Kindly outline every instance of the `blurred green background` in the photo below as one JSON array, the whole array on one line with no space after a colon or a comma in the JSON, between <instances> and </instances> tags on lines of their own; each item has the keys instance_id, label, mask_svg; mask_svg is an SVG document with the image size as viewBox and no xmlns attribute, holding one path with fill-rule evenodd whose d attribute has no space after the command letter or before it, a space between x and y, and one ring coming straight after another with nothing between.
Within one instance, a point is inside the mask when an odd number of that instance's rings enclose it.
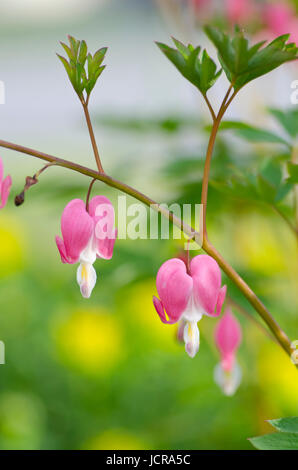
<instances>
[{"instance_id":1,"label":"blurred green background","mask_svg":"<svg viewBox=\"0 0 298 470\"><path fill-rule=\"evenodd\" d=\"M60 233L60 217L66 202L75 197L85 198L88 182L85 177L60 168L50 168L40 178L40 182L27 193L25 204L16 209L12 198L22 190L24 178L41 168L42 161L1 149L6 172L13 176L13 189L7 206L0 215L0 338L6 345L6 364L0 366L0 449L253 449L247 438L270 430L264 420L298 414L298 379L296 371L279 346L261 333L251 321L234 310L245 332L238 359L243 371L242 384L234 397L224 397L213 381L213 370L219 359L213 340L215 320L206 317L199 323L202 339L199 353L192 361L176 339L176 327L161 324L152 304L157 270L167 258L181 254L184 241L144 240L117 240L112 261L96 261L98 282L89 301L82 298L75 280L76 266L62 265L54 240L55 235ZM0 78L6 85L6 104L0 106L1 138L38 149L94 167L92 152L79 103L55 54L67 33L86 40L91 50L108 45L107 66L100 79L89 106L106 172L136 187L155 199L164 202L199 203L204 155L208 136L209 117L202 100L157 49L153 40L169 42L170 35L204 45L214 52L200 28L200 14L193 11L186 0L161 2L118 0L103 1L3 0L0 7ZM267 108L298 111L290 100L292 82L297 76L297 65L290 64L251 84L239 96L226 118L246 121L276 133L291 144L273 143L268 136L257 139L229 130L220 133L213 161L208 211L209 235L215 245L248 282L291 338L298 339L297 294L297 242L276 208L294 221L293 192L283 195L276 204L262 203L256 191L256 174L285 177L284 167L297 143ZM223 76L212 90L210 99L217 104L225 91L227 82ZM97 182L92 192L107 195L116 205L118 193ZM258 21L251 19L247 28L255 38L269 29ZM255 315L234 286L225 278L231 297ZM206 20L229 27L222 11L213 11Z\"/></svg>"}]
</instances>

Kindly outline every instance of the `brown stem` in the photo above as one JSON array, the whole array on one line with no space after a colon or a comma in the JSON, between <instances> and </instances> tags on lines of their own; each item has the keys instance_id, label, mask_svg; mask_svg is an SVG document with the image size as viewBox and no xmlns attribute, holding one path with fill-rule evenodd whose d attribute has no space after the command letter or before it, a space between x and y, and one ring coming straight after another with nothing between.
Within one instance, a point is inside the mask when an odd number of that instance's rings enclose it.
<instances>
[{"instance_id":1,"label":"brown stem","mask_svg":"<svg viewBox=\"0 0 298 470\"><path fill-rule=\"evenodd\" d=\"M235 95L235 91L227 103L227 101L233 86L234 85L230 85L224 98L221 106L217 115L214 120L207 148L204 169L202 184L201 201L202 206L203 204L203 237L207 237L206 217L207 209L208 189L210 169L214 146L219 126L222 118L228 106L231 102Z\"/></svg>"},{"instance_id":2,"label":"brown stem","mask_svg":"<svg viewBox=\"0 0 298 470\"><path fill-rule=\"evenodd\" d=\"M47 164L44 166L38 171L37 171L33 177L33 178L37 179L46 169L56 164L55 162L49 162L51 163Z\"/></svg>"},{"instance_id":3,"label":"brown stem","mask_svg":"<svg viewBox=\"0 0 298 470\"><path fill-rule=\"evenodd\" d=\"M189 237L193 238L195 233L195 239L200 240L199 233L168 210L137 190L103 173L99 173L93 170L69 161L61 159L45 153L9 142L0 140L0 147L2 147L13 150L39 158L50 162L54 162L59 166L75 171L100 181L125 193L131 196L160 213L168 219ZM203 244L204 251L215 259L226 274L235 284L263 319L275 337L282 348L291 356L293 350L290 341L287 336L272 317L270 313L256 295L241 277L215 249L205 237Z\"/></svg>"},{"instance_id":4,"label":"brown stem","mask_svg":"<svg viewBox=\"0 0 298 470\"><path fill-rule=\"evenodd\" d=\"M92 188L96 180L94 177L91 182L89 186L86 198L86 210L88 213L89 207L89 201Z\"/></svg>"},{"instance_id":5,"label":"brown stem","mask_svg":"<svg viewBox=\"0 0 298 470\"><path fill-rule=\"evenodd\" d=\"M215 121L216 117L215 113L211 104L206 94L203 93L203 96L210 112L213 122Z\"/></svg>"},{"instance_id":6,"label":"brown stem","mask_svg":"<svg viewBox=\"0 0 298 470\"><path fill-rule=\"evenodd\" d=\"M90 137L96 162L98 169L99 173L104 173L104 171L101 162L95 137L92 125L88 108L88 100L86 101L82 98L81 101L83 108Z\"/></svg>"}]
</instances>

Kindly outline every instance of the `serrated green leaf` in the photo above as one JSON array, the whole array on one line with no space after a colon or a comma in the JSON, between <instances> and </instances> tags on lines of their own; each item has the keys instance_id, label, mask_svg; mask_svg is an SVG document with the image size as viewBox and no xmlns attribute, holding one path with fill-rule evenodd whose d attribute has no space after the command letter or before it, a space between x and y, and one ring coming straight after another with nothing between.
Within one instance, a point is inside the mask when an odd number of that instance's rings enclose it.
<instances>
[{"instance_id":1,"label":"serrated green leaf","mask_svg":"<svg viewBox=\"0 0 298 470\"><path fill-rule=\"evenodd\" d=\"M273 204L275 200L276 193L276 189L274 185L273 185L261 175L258 175L258 186L259 192L263 200L270 204Z\"/></svg>"},{"instance_id":2,"label":"serrated green leaf","mask_svg":"<svg viewBox=\"0 0 298 470\"><path fill-rule=\"evenodd\" d=\"M105 67L106 66L100 66L103 60L107 49L106 47L99 49L93 56L88 51L87 45L84 40L80 41L71 36L68 36L70 47L61 42L61 44L69 58L69 62L63 57L57 54L64 66L75 91L78 95L80 99L84 98L84 90L88 97L95 85L98 78L101 74ZM85 69L86 62L87 60L87 67ZM86 69L88 70L88 78Z\"/></svg>"},{"instance_id":3,"label":"serrated green leaf","mask_svg":"<svg viewBox=\"0 0 298 470\"><path fill-rule=\"evenodd\" d=\"M74 60L74 56L72 51L66 44L61 41L60 42L61 45L65 51L67 55L70 60Z\"/></svg>"},{"instance_id":4,"label":"serrated green leaf","mask_svg":"<svg viewBox=\"0 0 298 470\"><path fill-rule=\"evenodd\" d=\"M98 78L101 74L102 72L105 68L105 66L102 66L94 72L91 79L88 79L88 81L86 87L86 91L87 95L91 95L90 94L94 87Z\"/></svg>"},{"instance_id":5,"label":"serrated green leaf","mask_svg":"<svg viewBox=\"0 0 298 470\"><path fill-rule=\"evenodd\" d=\"M183 44L183 43L173 37L170 38L173 40L173 41L178 50L186 60L189 55L189 48Z\"/></svg>"},{"instance_id":6,"label":"serrated green leaf","mask_svg":"<svg viewBox=\"0 0 298 470\"><path fill-rule=\"evenodd\" d=\"M70 65L64 57L58 54L57 55L58 57L62 63L73 86L75 87L76 84L75 79L75 75L74 71Z\"/></svg>"},{"instance_id":7,"label":"serrated green leaf","mask_svg":"<svg viewBox=\"0 0 298 470\"><path fill-rule=\"evenodd\" d=\"M99 67L104 59L105 55L107 51L107 47L104 47L95 52L95 53L93 57L93 63L98 67Z\"/></svg>"},{"instance_id":8,"label":"serrated green leaf","mask_svg":"<svg viewBox=\"0 0 298 470\"><path fill-rule=\"evenodd\" d=\"M298 417L290 417L288 418L284 418L269 420L268 421L271 425L279 431L282 432L298 433Z\"/></svg>"},{"instance_id":9,"label":"serrated green leaf","mask_svg":"<svg viewBox=\"0 0 298 470\"><path fill-rule=\"evenodd\" d=\"M288 168L289 175L288 182L295 184L298 184L298 164L292 163L293 162L288 162L287 168Z\"/></svg>"},{"instance_id":10,"label":"serrated green leaf","mask_svg":"<svg viewBox=\"0 0 298 470\"><path fill-rule=\"evenodd\" d=\"M282 173L280 164L272 159L271 159L267 161L262 165L260 173L264 179L265 179L271 184L276 187L280 185L282 178Z\"/></svg>"},{"instance_id":11,"label":"serrated green leaf","mask_svg":"<svg viewBox=\"0 0 298 470\"><path fill-rule=\"evenodd\" d=\"M276 118L283 127L288 134L293 138L295 138L298 134L298 109L291 109L284 111L277 109L269 109L270 113Z\"/></svg>"},{"instance_id":12,"label":"serrated green leaf","mask_svg":"<svg viewBox=\"0 0 298 470\"><path fill-rule=\"evenodd\" d=\"M236 134L242 137L251 142L277 143L285 145L289 147L290 145L286 140L274 133L270 131L260 128L255 127L239 121L225 121L221 123L219 130L235 130Z\"/></svg>"},{"instance_id":13,"label":"serrated green leaf","mask_svg":"<svg viewBox=\"0 0 298 470\"><path fill-rule=\"evenodd\" d=\"M181 74L195 86L205 95L207 92L213 85L221 73L221 70L216 70L217 68L215 63L209 56L205 50L201 53L201 47L195 47L190 44L186 46L181 42L174 38L172 39L177 49L172 48L165 44L157 42L158 47L180 72Z\"/></svg>"},{"instance_id":14,"label":"serrated green leaf","mask_svg":"<svg viewBox=\"0 0 298 470\"><path fill-rule=\"evenodd\" d=\"M69 43L70 43L70 47L72 52L73 58L75 60L77 59L79 47L80 45L80 41L76 40L75 38L70 35L68 35Z\"/></svg>"},{"instance_id":15,"label":"serrated green leaf","mask_svg":"<svg viewBox=\"0 0 298 470\"><path fill-rule=\"evenodd\" d=\"M85 41L83 39L80 44L79 55L78 60L81 65L84 66L86 61L87 53L87 45Z\"/></svg>"},{"instance_id":16,"label":"serrated green leaf","mask_svg":"<svg viewBox=\"0 0 298 470\"><path fill-rule=\"evenodd\" d=\"M293 188L293 184L287 181L286 181L282 183L277 190L275 198L275 202L278 203L284 199L287 195Z\"/></svg>"},{"instance_id":17,"label":"serrated green leaf","mask_svg":"<svg viewBox=\"0 0 298 470\"><path fill-rule=\"evenodd\" d=\"M298 435L295 433L283 432L285 433L276 432L278 433L267 434L262 436L256 437L249 439L253 446L260 450L298 450Z\"/></svg>"},{"instance_id":18,"label":"serrated green leaf","mask_svg":"<svg viewBox=\"0 0 298 470\"><path fill-rule=\"evenodd\" d=\"M290 35L283 35L277 38L265 47L264 42L260 42L250 47L248 40L244 36L242 31L236 30L235 35L231 38L223 32L212 26L206 26L205 29L206 34L215 46L218 52L218 57L228 79L233 86L235 90L239 90L243 86L253 80L271 71L286 62L298 59L298 49L295 44L286 44Z\"/></svg>"}]
</instances>

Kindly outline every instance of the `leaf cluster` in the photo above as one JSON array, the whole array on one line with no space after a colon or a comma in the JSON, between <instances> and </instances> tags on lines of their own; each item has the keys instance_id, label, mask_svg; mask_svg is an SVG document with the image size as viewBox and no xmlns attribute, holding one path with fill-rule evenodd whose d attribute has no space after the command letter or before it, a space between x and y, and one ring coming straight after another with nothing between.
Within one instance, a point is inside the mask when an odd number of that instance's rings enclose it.
<instances>
[{"instance_id":1,"label":"leaf cluster","mask_svg":"<svg viewBox=\"0 0 298 470\"><path fill-rule=\"evenodd\" d=\"M57 55L61 61L66 71L70 81L75 91L81 100L84 98L84 91L86 94L87 101L98 79L105 67L102 63L105 57L107 49L106 47L101 48L92 55L88 50L86 42L83 40L78 40L69 35L68 37L69 45L61 42L63 48L67 55L68 60L64 57L58 54Z\"/></svg>"}]
</instances>

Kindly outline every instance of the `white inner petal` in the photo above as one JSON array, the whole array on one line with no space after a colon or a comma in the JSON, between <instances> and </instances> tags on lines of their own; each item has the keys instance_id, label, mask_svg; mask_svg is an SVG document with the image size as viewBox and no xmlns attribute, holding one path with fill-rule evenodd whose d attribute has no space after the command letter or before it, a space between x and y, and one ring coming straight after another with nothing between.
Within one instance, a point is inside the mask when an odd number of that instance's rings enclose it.
<instances>
[{"instance_id":1,"label":"white inner petal","mask_svg":"<svg viewBox=\"0 0 298 470\"><path fill-rule=\"evenodd\" d=\"M88 298L89 298L96 283L96 281L97 277L96 272L92 264L90 263L82 262L79 266L77 272L77 281L80 287L81 293L83 297Z\"/></svg>"},{"instance_id":2,"label":"white inner petal","mask_svg":"<svg viewBox=\"0 0 298 470\"><path fill-rule=\"evenodd\" d=\"M235 362L232 369L229 371L224 370L221 363L217 364L214 370L214 380L217 384L222 390L225 395L230 396L234 395L240 384L241 383L242 375L241 369L237 362Z\"/></svg>"},{"instance_id":3,"label":"white inner petal","mask_svg":"<svg viewBox=\"0 0 298 470\"><path fill-rule=\"evenodd\" d=\"M184 330L184 335L185 349L188 355L193 358L195 356L199 349L200 341L200 335L196 320L191 322L187 322L185 325Z\"/></svg>"},{"instance_id":4,"label":"white inner petal","mask_svg":"<svg viewBox=\"0 0 298 470\"><path fill-rule=\"evenodd\" d=\"M202 317L204 312L201 308L196 305L193 294L192 292L186 308L182 315L182 318L190 322L196 322L200 321Z\"/></svg>"},{"instance_id":5,"label":"white inner petal","mask_svg":"<svg viewBox=\"0 0 298 470\"><path fill-rule=\"evenodd\" d=\"M89 241L87 245L84 249L80 254L80 256L79 260L82 264L82 262L93 264L95 262L96 258L96 250L94 246L94 237L92 236Z\"/></svg>"}]
</instances>

